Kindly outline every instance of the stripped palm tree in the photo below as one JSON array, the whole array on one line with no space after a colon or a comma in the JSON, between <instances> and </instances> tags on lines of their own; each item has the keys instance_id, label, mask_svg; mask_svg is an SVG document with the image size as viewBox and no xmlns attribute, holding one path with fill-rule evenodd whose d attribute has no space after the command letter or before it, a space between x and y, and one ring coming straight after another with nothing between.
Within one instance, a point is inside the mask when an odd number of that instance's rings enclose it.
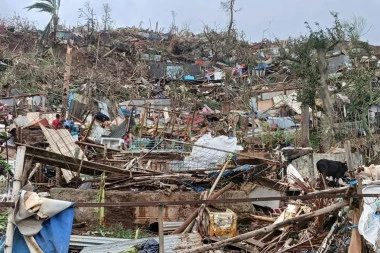
<instances>
[{"instance_id":1,"label":"stripped palm tree","mask_svg":"<svg viewBox=\"0 0 380 253\"><path fill-rule=\"evenodd\" d=\"M60 6L60 0L40 0L40 1L33 4L29 6L25 7L29 11L33 9L35 9L39 11L40 12L45 12L50 14L51 18L49 22L44 30L42 38L48 36L52 26L53 26L53 32L52 36L54 41L56 40L56 35L58 27L58 22L59 16L58 18L58 13Z\"/></svg>"}]
</instances>

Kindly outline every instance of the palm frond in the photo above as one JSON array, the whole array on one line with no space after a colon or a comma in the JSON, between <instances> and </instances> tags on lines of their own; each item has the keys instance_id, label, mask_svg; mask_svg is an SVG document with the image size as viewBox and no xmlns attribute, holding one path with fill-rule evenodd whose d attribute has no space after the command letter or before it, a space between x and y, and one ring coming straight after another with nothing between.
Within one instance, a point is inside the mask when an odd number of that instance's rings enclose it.
<instances>
[{"instance_id":1,"label":"palm frond","mask_svg":"<svg viewBox=\"0 0 380 253\"><path fill-rule=\"evenodd\" d=\"M55 5L55 1L57 0L38 0L42 2L47 2L52 6L53 6Z\"/></svg>"},{"instance_id":2,"label":"palm frond","mask_svg":"<svg viewBox=\"0 0 380 253\"><path fill-rule=\"evenodd\" d=\"M46 3L38 2L26 7L25 8L29 11L33 9L36 9L40 11L38 12L45 12L53 14L55 13L55 11L54 7Z\"/></svg>"},{"instance_id":3,"label":"palm frond","mask_svg":"<svg viewBox=\"0 0 380 253\"><path fill-rule=\"evenodd\" d=\"M56 12L58 12L58 11L60 4L60 0L40 0L38 1L43 1L47 2L53 7Z\"/></svg>"},{"instance_id":4,"label":"palm frond","mask_svg":"<svg viewBox=\"0 0 380 253\"><path fill-rule=\"evenodd\" d=\"M49 36L49 34L51 27L52 21L51 19L45 28L42 34L41 39L42 40L44 38Z\"/></svg>"}]
</instances>

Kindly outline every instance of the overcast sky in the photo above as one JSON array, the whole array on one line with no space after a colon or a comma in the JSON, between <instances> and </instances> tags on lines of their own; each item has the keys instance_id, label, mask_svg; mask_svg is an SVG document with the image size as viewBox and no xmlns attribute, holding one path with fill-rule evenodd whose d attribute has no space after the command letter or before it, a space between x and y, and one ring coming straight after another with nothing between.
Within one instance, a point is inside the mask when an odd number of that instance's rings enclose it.
<instances>
[{"instance_id":1,"label":"overcast sky","mask_svg":"<svg viewBox=\"0 0 380 253\"><path fill-rule=\"evenodd\" d=\"M304 21L313 22L317 21L324 26L331 24L332 20L329 11L339 12L341 19L349 19L353 16L360 16L366 19L369 30L362 38L373 44L380 45L380 27L376 22L380 8L380 0L273 0L269 1L255 0L236 0L236 8L242 10L234 15L237 27L245 32L247 40L254 42L260 41L264 38L272 39L277 38L284 39L306 33L304 26ZM149 22L153 30L157 20L160 27L168 28L172 20L172 11L176 12L176 24L181 28L185 23L190 24L190 29L195 32L200 32L205 23L213 27L221 27L227 25L228 17L220 7L220 0L90 0L89 2L96 12L100 21L102 14L102 3L108 3L113 11L111 15L117 27L138 26L142 22L143 28L149 28ZM0 18L11 16L15 13L37 22L41 29L49 20L48 14L25 10L24 7L32 4L36 0L0 0ZM60 22L72 27L78 23L78 8L83 7L84 0L61 0Z\"/></svg>"}]
</instances>

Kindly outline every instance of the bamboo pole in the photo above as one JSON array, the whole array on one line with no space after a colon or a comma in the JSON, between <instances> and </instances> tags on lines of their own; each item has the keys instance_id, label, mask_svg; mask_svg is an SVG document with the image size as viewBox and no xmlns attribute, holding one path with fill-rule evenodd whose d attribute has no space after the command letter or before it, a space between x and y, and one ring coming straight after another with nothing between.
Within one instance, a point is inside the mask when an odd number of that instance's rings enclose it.
<instances>
[{"instance_id":1,"label":"bamboo pole","mask_svg":"<svg viewBox=\"0 0 380 253\"><path fill-rule=\"evenodd\" d=\"M234 237L218 242L199 247L192 249L188 251L184 251L183 253L202 253L207 251L212 250L248 239L253 237L264 233L268 233L280 228L284 227L296 222L306 219L322 215L333 211L343 207L349 204L348 201L343 201L321 209L308 213L286 220L275 224L272 224L268 226Z\"/></svg>"},{"instance_id":2,"label":"bamboo pole","mask_svg":"<svg viewBox=\"0 0 380 253\"><path fill-rule=\"evenodd\" d=\"M158 207L158 211L159 227L159 253L164 253L164 235L163 218L163 211L164 207L165 206L161 205Z\"/></svg>"},{"instance_id":3,"label":"bamboo pole","mask_svg":"<svg viewBox=\"0 0 380 253\"><path fill-rule=\"evenodd\" d=\"M99 191L99 203L104 203L105 201L105 172L103 172L101 176L101 179ZM99 207L99 222L100 226L104 226L105 222L105 211L104 207Z\"/></svg>"},{"instance_id":4,"label":"bamboo pole","mask_svg":"<svg viewBox=\"0 0 380 253\"><path fill-rule=\"evenodd\" d=\"M26 151L26 147L24 146L19 146L17 149L14 178L13 182L12 197L12 201L16 201L17 198L20 190L22 186L21 184L22 180L23 170L25 158ZM11 207L8 212L8 220L6 233L6 237L4 251L6 253L12 253L13 248L14 226L13 222L14 212L13 214L14 209L15 208Z\"/></svg>"},{"instance_id":5,"label":"bamboo pole","mask_svg":"<svg viewBox=\"0 0 380 253\"><path fill-rule=\"evenodd\" d=\"M66 58L65 67L64 78L63 87L62 102L62 106L61 117L64 118L66 117L66 113L68 104L68 97L70 86L70 78L71 70L72 56L71 51L72 53L72 49L70 46L68 41L67 46Z\"/></svg>"},{"instance_id":6,"label":"bamboo pole","mask_svg":"<svg viewBox=\"0 0 380 253\"><path fill-rule=\"evenodd\" d=\"M224 165L222 169L219 173L218 176L215 181L210 190L209 195L208 193L207 197L211 196L216 187L216 185L217 185L225 170L229 162L229 160L228 158Z\"/></svg>"},{"instance_id":7,"label":"bamboo pole","mask_svg":"<svg viewBox=\"0 0 380 253\"><path fill-rule=\"evenodd\" d=\"M182 233L197 216L198 214L198 210L195 210L182 225L174 231L171 233L174 234ZM208 198L209 200L213 200L218 198L220 196L225 192L231 189L235 184L231 182L232 183L230 183Z\"/></svg>"}]
</instances>

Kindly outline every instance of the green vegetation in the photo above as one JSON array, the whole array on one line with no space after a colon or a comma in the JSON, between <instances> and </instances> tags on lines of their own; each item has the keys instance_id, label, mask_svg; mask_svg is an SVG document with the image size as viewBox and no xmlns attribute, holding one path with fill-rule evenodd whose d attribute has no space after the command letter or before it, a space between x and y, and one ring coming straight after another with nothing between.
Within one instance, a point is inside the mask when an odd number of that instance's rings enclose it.
<instances>
[{"instance_id":1,"label":"green vegetation","mask_svg":"<svg viewBox=\"0 0 380 253\"><path fill-rule=\"evenodd\" d=\"M92 234L97 235L104 237L110 237L128 239L138 239L145 238L151 236L150 232L146 230L142 230L138 228L136 230L132 229L127 229L121 224L119 223L113 226L99 226L94 233Z\"/></svg>"},{"instance_id":2,"label":"green vegetation","mask_svg":"<svg viewBox=\"0 0 380 253\"><path fill-rule=\"evenodd\" d=\"M0 231L5 231L7 226L8 214L7 212L3 211L4 212L0 212Z\"/></svg>"},{"instance_id":3,"label":"green vegetation","mask_svg":"<svg viewBox=\"0 0 380 253\"><path fill-rule=\"evenodd\" d=\"M261 139L262 143L267 147L270 148L276 148L277 145L286 142L290 142L294 144L294 143L299 141L300 136L300 132L291 132L282 130L278 130L278 131L271 132L269 131L262 134Z\"/></svg>"}]
</instances>

